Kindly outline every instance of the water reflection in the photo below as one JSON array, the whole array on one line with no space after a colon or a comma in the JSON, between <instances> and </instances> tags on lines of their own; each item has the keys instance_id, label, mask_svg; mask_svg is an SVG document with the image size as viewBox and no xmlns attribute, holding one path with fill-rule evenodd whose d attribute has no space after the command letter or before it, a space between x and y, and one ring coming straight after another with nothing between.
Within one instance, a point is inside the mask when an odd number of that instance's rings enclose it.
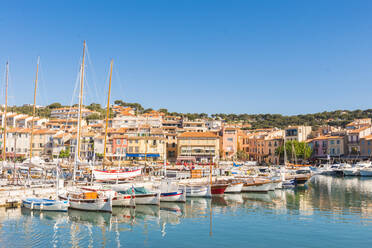
<instances>
[{"instance_id":1,"label":"water reflection","mask_svg":"<svg viewBox=\"0 0 372 248\"><path fill-rule=\"evenodd\" d=\"M16 209L10 210L0 209L0 246L7 246L16 239L21 244L25 245L34 244L44 246L53 246L57 247L64 246L91 246L98 243L104 246L120 246L124 238L128 244L138 244L134 237L142 236L143 246L150 246L149 237L157 233L164 239L170 233L184 230L176 228L184 223L194 223L199 225L194 228L204 228L212 235L213 225L219 225L220 216L233 216L237 214L243 218L254 215L259 216L275 215L293 218L298 215L303 218L320 219L324 218L335 222L371 225L372 207L372 180L356 178L335 178L324 176L317 176L312 178L307 187L293 190L279 190L267 193L254 193L228 194L210 199L202 198L189 198L186 203L163 203L159 206L152 206L140 205L135 208L113 208L112 214L70 210L66 213L32 211L25 209ZM132 237L124 234L128 232L136 235Z\"/></svg>"}]
</instances>

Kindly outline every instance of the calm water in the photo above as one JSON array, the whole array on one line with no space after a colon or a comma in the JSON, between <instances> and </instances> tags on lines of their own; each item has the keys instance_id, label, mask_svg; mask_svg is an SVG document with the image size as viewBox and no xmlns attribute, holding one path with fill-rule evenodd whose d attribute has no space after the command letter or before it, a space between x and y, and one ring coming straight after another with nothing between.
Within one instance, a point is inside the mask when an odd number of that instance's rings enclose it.
<instances>
[{"instance_id":1,"label":"calm water","mask_svg":"<svg viewBox=\"0 0 372 248\"><path fill-rule=\"evenodd\" d=\"M305 247L372 247L372 180L353 178L337 178L319 176L312 178L307 188L273 192L266 194L249 193L230 195L209 199L190 199L186 204L170 203L159 206L137 206L136 209L115 208L112 214L71 211L67 213L42 213L18 209L10 210L0 209L0 247L29 247L33 246L44 247L197 247L290 247L298 246Z\"/></svg>"}]
</instances>

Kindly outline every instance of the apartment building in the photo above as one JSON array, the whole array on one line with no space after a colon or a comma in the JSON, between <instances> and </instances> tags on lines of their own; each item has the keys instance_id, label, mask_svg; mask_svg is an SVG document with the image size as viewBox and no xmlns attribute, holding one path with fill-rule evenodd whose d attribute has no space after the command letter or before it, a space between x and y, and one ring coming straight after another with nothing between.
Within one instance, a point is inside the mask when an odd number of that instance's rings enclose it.
<instances>
[{"instance_id":1,"label":"apartment building","mask_svg":"<svg viewBox=\"0 0 372 248\"><path fill-rule=\"evenodd\" d=\"M75 119L73 118L77 119L79 116L79 108L77 107L68 107L64 108L57 108L52 110L51 113L51 118L64 119L71 119L69 118ZM81 111L81 117L84 118L97 112L92 111L86 108L82 108Z\"/></svg>"},{"instance_id":2,"label":"apartment building","mask_svg":"<svg viewBox=\"0 0 372 248\"><path fill-rule=\"evenodd\" d=\"M176 161L180 163L185 162L194 162L201 163L216 162L219 160L220 144L219 136L212 132L184 132L177 137L178 142L177 147L177 152L178 156Z\"/></svg>"},{"instance_id":3,"label":"apartment building","mask_svg":"<svg viewBox=\"0 0 372 248\"><path fill-rule=\"evenodd\" d=\"M295 140L301 142L306 141L310 136L312 131L312 127L310 126L290 126L285 129L285 139L288 141Z\"/></svg>"}]
</instances>

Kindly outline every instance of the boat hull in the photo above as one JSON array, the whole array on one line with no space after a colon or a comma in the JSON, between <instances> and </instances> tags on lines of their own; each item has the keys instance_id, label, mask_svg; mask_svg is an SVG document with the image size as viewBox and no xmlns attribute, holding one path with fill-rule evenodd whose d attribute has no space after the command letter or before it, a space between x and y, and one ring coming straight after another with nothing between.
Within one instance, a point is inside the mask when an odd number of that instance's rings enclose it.
<instances>
[{"instance_id":1,"label":"boat hull","mask_svg":"<svg viewBox=\"0 0 372 248\"><path fill-rule=\"evenodd\" d=\"M104 199L69 199L70 204L69 208L74 209L88 211L113 212L112 211L112 202L111 198L108 198ZM67 200L67 197L60 196L61 201L62 200Z\"/></svg>"},{"instance_id":2,"label":"boat hull","mask_svg":"<svg viewBox=\"0 0 372 248\"><path fill-rule=\"evenodd\" d=\"M117 170L113 170L105 171L97 170L93 170L93 175L96 180L101 181L108 181L121 180L136 177L142 174L141 168L136 170L131 171Z\"/></svg>"},{"instance_id":3,"label":"boat hull","mask_svg":"<svg viewBox=\"0 0 372 248\"><path fill-rule=\"evenodd\" d=\"M211 188L211 194L214 195L220 195L224 194L227 187L228 187L227 183L226 185L212 185Z\"/></svg>"},{"instance_id":4,"label":"boat hull","mask_svg":"<svg viewBox=\"0 0 372 248\"><path fill-rule=\"evenodd\" d=\"M165 202L186 202L186 192L182 191L174 191L176 192L161 193L160 197L160 201Z\"/></svg>"},{"instance_id":5,"label":"boat hull","mask_svg":"<svg viewBox=\"0 0 372 248\"><path fill-rule=\"evenodd\" d=\"M244 183L231 183L233 184L228 184L230 185L226 188L225 193L240 193L242 190Z\"/></svg>"},{"instance_id":6,"label":"boat hull","mask_svg":"<svg viewBox=\"0 0 372 248\"><path fill-rule=\"evenodd\" d=\"M65 212L67 211L69 206L69 202L66 200L62 201L45 199L32 199L28 198L30 199L22 200L22 206L29 209L33 210L48 211L61 211Z\"/></svg>"},{"instance_id":7,"label":"boat hull","mask_svg":"<svg viewBox=\"0 0 372 248\"><path fill-rule=\"evenodd\" d=\"M189 197L209 197L210 195L210 193L208 189L208 186L187 186L186 189L186 196Z\"/></svg>"},{"instance_id":8,"label":"boat hull","mask_svg":"<svg viewBox=\"0 0 372 248\"><path fill-rule=\"evenodd\" d=\"M135 197L135 204L138 205L160 205L160 193L152 193L150 194L136 194Z\"/></svg>"},{"instance_id":9,"label":"boat hull","mask_svg":"<svg viewBox=\"0 0 372 248\"><path fill-rule=\"evenodd\" d=\"M271 188L272 187L270 182L266 182L268 183L262 183L244 184L244 185L242 189L242 192L268 192Z\"/></svg>"},{"instance_id":10,"label":"boat hull","mask_svg":"<svg viewBox=\"0 0 372 248\"><path fill-rule=\"evenodd\" d=\"M360 170L360 176L365 177L372 177L372 170Z\"/></svg>"},{"instance_id":11,"label":"boat hull","mask_svg":"<svg viewBox=\"0 0 372 248\"><path fill-rule=\"evenodd\" d=\"M119 195L113 198L112 199L112 206L117 207L135 207L135 196L127 195Z\"/></svg>"}]
</instances>

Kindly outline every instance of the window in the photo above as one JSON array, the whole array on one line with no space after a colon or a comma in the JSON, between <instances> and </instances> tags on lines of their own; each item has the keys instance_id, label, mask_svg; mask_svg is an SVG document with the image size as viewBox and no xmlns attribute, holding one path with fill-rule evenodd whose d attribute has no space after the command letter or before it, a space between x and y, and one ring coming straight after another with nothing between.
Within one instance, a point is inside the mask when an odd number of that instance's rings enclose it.
<instances>
[{"instance_id":1,"label":"window","mask_svg":"<svg viewBox=\"0 0 372 248\"><path fill-rule=\"evenodd\" d=\"M227 141L232 142L233 142L233 138L227 138Z\"/></svg>"},{"instance_id":2,"label":"window","mask_svg":"<svg viewBox=\"0 0 372 248\"><path fill-rule=\"evenodd\" d=\"M117 139L116 142L117 145L120 145L121 144L120 139Z\"/></svg>"},{"instance_id":3,"label":"window","mask_svg":"<svg viewBox=\"0 0 372 248\"><path fill-rule=\"evenodd\" d=\"M120 150L122 150L120 148L116 148L116 153L119 154L120 154Z\"/></svg>"},{"instance_id":4,"label":"window","mask_svg":"<svg viewBox=\"0 0 372 248\"><path fill-rule=\"evenodd\" d=\"M340 140L337 140L337 144L340 144Z\"/></svg>"},{"instance_id":5,"label":"window","mask_svg":"<svg viewBox=\"0 0 372 248\"><path fill-rule=\"evenodd\" d=\"M157 145L156 144L156 140L153 140L153 146Z\"/></svg>"},{"instance_id":6,"label":"window","mask_svg":"<svg viewBox=\"0 0 372 248\"><path fill-rule=\"evenodd\" d=\"M132 153L133 151L133 147L129 147L129 153Z\"/></svg>"},{"instance_id":7,"label":"window","mask_svg":"<svg viewBox=\"0 0 372 248\"><path fill-rule=\"evenodd\" d=\"M135 147L135 153L138 153L139 151L139 147Z\"/></svg>"},{"instance_id":8,"label":"window","mask_svg":"<svg viewBox=\"0 0 372 248\"><path fill-rule=\"evenodd\" d=\"M369 145L371 145L371 142L369 141L366 143Z\"/></svg>"},{"instance_id":9,"label":"window","mask_svg":"<svg viewBox=\"0 0 372 248\"><path fill-rule=\"evenodd\" d=\"M332 146L334 144L334 140L331 140L330 143Z\"/></svg>"}]
</instances>

